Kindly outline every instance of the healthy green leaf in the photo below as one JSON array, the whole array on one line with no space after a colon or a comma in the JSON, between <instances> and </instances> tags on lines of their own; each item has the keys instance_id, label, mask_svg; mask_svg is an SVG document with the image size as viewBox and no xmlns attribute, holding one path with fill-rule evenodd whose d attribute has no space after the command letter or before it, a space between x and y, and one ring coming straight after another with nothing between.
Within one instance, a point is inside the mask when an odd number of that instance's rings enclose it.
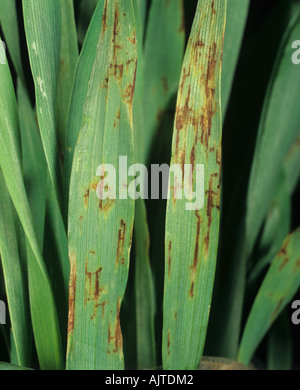
<instances>
[{"instance_id":1,"label":"healthy green leaf","mask_svg":"<svg viewBox=\"0 0 300 390\"><path fill-rule=\"evenodd\" d=\"M293 342L290 325L290 318L287 310L285 310L278 318L275 322L270 331L268 338L268 343L267 352L268 356L267 361L267 366L268 370L292 370L293 354Z\"/></svg>"},{"instance_id":2,"label":"healthy green leaf","mask_svg":"<svg viewBox=\"0 0 300 390\"><path fill-rule=\"evenodd\" d=\"M287 237L283 243L280 250L274 259L267 273L256 297L249 315L247 321L242 337L238 354L238 361L243 364L248 365L250 362L255 351L262 339L278 316L284 308L291 300L297 291L300 285L300 229L298 229Z\"/></svg>"},{"instance_id":3,"label":"healthy green leaf","mask_svg":"<svg viewBox=\"0 0 300 390\"><path fill-rule=\"evenodd\" d=\"M282 43L267 94L260 123L251 173L247 198L246 237L247 242L246 251L249 255L253 247L261 226L270 206L272 199L280 178L285 158L290 148L295 141L299 132L300 114L297 103L300 97L298 85L300 82L300 74L297 67L293 64L292 59L291 43L299 37L300 31L300 19L298 14L295 23L295 17L290 25Z\"/></svg>"},{"instance_id":4,"label":"healthy green leaf","mask_svg":"<svg viewBox=\"0 0 300 390\"><path fill-rule=\"evenodd\" d=\"M177 93L183 55L184 54L185 32L183 0L153 0L151 5L145 40L144 93L144 143L143 147L144 155L144 160L148 160L150 151L161 119L173 95Z\"/></svg>"},{"instance_id":5,"label":"healthy green leaf","mask_svg":"<svg viewBox=\"0 0 300 390\"><path fill-rule=\"evenodd\" d=\"M17 364L26 366L30 364L30 322L29 303L27 289L27 283L25 269L26 265L22 264L19 256L18 247L13 210L13 207L2 173L0 169L0 251L5 280L5 284L8 302L8 305L12 330L16 350L17 360Z\"/></svg>"},{"instance_id":6,"label":"healthy green leaf","mask_svg":"<svg viewBox=\"0 0 300 390\"><path fill-rule=\"evenodd\" d=\"M82 120L84 116L84 103L87 97L90 78L97 51L98 40L101 29L101 24L98 20L101 16L103 12L104 2L100 1L98 8L93 17L84 42L76 68L75 76L70 106L68 124L66 138L66 145L64 169L64 185L66 201L68 203L69 195L69 186L75 147L77 142L80 129L82 126Z\"/></svg>"},{"instance_id":7,"label":"healthy green leaf","mask_svg":"<svg viewBox=\"0 0 300 390\"><path fill-rule=\"evenodd\" d=\"M32 370L29 368L21 367L16 365L10 364L8 363L0 362L0 370L28 370Z\"/></svg>"},{"instance_id":8,"label":"healthy green leaf","mask_svg":"<svg viewBox=\"0 0 300 390\"><path fill-rule=\"evenodd\" d=\"M247 20L250 1L248 0L227 0L227 19L224 42L222 73L222 110L223 120L225 116L232 86L235 72L242 43L243 36Z\"/></svg>"},{"instance_id":9,"label":"healthy green leaf","mask_svg":"<svg viewBox=\"0 0 300 390\"><path fill-rule=\"evenodd\" d=\"M56 130L56 124L55 107L57 92L57 83L59 71L61 36L61 7L60 0L53 0L49 1L39 0L23 0L23 10L25 30L31 68L35 86L35 92L38 121L49 172L52 184L57 198L60 205L62 205L62 184L61 171Z\"/></svg>"},{"instance_id":10,"label":"healthy green leaf","mask_svg":"<svg viewBox=\"0 0 300 390\"><path fill-rule=\"evenodd\" d=\"M0 163L8 190L34 256L29 261L29 286L31 314L36 345L40 363L42 368L62 368L62 359L60 337L57 319L57 315L51 288L35 230L28 200L22 176L20 139L17 106L13 85L8 64L0 65Z\"/></svg>"}]
</instances>

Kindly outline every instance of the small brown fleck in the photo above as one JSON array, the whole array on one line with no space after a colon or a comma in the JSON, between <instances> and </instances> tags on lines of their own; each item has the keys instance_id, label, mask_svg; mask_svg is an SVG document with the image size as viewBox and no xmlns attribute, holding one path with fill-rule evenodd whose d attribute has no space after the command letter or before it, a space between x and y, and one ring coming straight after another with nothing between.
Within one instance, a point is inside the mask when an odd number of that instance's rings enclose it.
<instances>
[{"instance_id":1,"label":"small brown fleck","mask_svg":"<svg viewBox=\"0 0 300 390\"><path fill-rule=\"evenodd\" d=\"M275 321L273 320L277 317L277 313L278 314L283 302L283 298L281 298L276 307L273 313L271 318L271 322Z\"/></svg>"},{"instance_id":2,"label":"small brown fleck","mask_svg":"<svg viewBox=\"0 0 300 390\"><path fill-rule=\"evenodd\" d=\"M281 264L279 268L279 271L283 271L281 270L286 266L289 261L289 258L285 258L283 262Z\"/></svg>"},{"instance_id":3,"label":"small brown fleck","mask_svg":"<svg viewBox=\"0 0 300 390\"><path fill-rule=\"evenodd\" d=\"M168 276L170 279L171 271L171 255L172 241L169 241L168 250Z\"/></svg>"},{"instance_id":4,"label":"small brown fleck","mask_svg":"<svg viewBox=\"0 0 300 390\"><path fill-rule=\"evenodd\" d=\"M120 226L120 228L118 232L118 242L117 246L116 263L116 267L117 265L118 267L120 260L122 265L122 258L124 257L123 254L125 241L125 237L126 225L123 219L121 219Z\"/></svg>"},{"instance_id":5,"label":"small brown fleck","mask_svg":"<svg viewBox=\"0 0 300 390\"><path fill-rule=\"evenodd\" d=\"M189 293L189 295L192 299L194 296L194 282L192 282L191 285Z\"/></svg>"}]
</instances>

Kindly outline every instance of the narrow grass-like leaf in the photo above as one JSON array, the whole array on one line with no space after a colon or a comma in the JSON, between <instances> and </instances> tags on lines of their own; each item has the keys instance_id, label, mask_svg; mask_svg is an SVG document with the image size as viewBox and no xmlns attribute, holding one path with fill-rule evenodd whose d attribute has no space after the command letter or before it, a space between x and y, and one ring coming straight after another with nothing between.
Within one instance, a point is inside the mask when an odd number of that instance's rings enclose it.
<instances>
[{"instance_id":1,"label":"narrow grass-like leaf","mask_svg":"<svg viewBox=\"0 0 300 390\"><path fill-rule=\"evenodd\" d=\"M3 32L5 39L5 43L6 45L17 73L24 83L25 81L23 70L21 56L21 51L19 33L20 33L19 28L18 18L17 11L17 4L16 0L0 0L0 22Z\"/></svg>"},{"instance_id":2,"label":"narrow grass-like leaf","mask_svg":"<svg viewBox=\"0 0 300 390\"><path fill-rule=\"evenodd\" d=\"M62 198L62 181L56 129L55 107L57 90L57 83L59 71L61 36L61 7L60 0L22 0L25 30L31 68L35 86L35 92L38 121L49 172L52 184L59 203L61 206Z\"/></svg>"},{"instance_id":3,"label":"narrow grass-like leaf","mask_svg":"<svg viewBox=\"0 0 300 390\"><path fill-rule=\"evenodd\" d=\"M21 154L20 139L17 106L13 85L8 65L7 63L0 68L0 163L7 187L29 243L34 256L29 262L29 285L31 314L36 344L40 362L42 368L62 368L62 359L60 337L58 326L56 309L48 276L44 264L35 230L22 175L22 171L20 158Z\"/></svg>"},{"instance_id":4,"label":"narrow grass-like leaf","mask_svg":"<svg viewBox=\"0 0 300 390\"><path fill-rule=\"evenodd\" d=\"M250 0L227 0L227 19L224 42L222 73L222 108L223 120L225 117L233 81L236 68L241 47L249 9Z\"/></svg>"},{"instance_id":5,"label":"narrow grass-like leaf","mask_svg":"<svg viewBox=\"0 0 300 390\"><path fill-rule=\"evenodd\" d=\"M29 303L28 299L26 273L25 270L26 265L21 263L19 255L13 210L13 206L5 184L4 178L0 169L0 249L2 264L4 272L6 289L11 323L18 365L30 365L30 359L30 320Z\"/></svg>"},{"instance_id":6,"label":"narrow grass-like leaf","mask_svg":"<svg viewBox=\"0 0 300 390\"><path fill-rule=\"evenodd\" d=\"M73 84L74 75L78 57L77 33L76 29L73 2L72 0L64 0L60 2L61 6L61 35L60 58L59 74L57 92L57 125L59 148L61 159L63 159L65 151L65 141L67 124L71 93Z\"/></svg>"},{"instance_id":7,"label":"narrow grass-like leaf","mask_svg":"<svg viewBox=\"0 0 300 390\"><path fill-rule=\"evenodd\" d=\"M251 264L253 267L248 279L249 283L253 282L265 267L270 264L276 254L279 250L284 239L290 233L291 225L292 206L289 192L287 188L285 175L282 178L280 182L266 219L259 245L262 256L255 264Z\"/></svg>"},{"instance_id":8,"label":"narrow grass-like leaf","mask_svg":"<svg viewBox=\"0 0 300 390\"><path fill-rule=\"evenodd\" d=\"M145 159L149 159L149 154L154 140L153 139L157 130L162 117L173 95L177 93L181 67L184 52L185 32L183 0L152 0L147 27L145 42L144 93L144 151Z\"/></svg>"},{"instance_id":9,"label":"narrow grass-like leaf","mask_svg":"<svg viewBox=\"0 0 300 390\"><path fill-rule=\"evenodd\" d=\"M70 188L69 219L69 253L71 264L67 369L123 369L124 363L119 313L127 282L134 214L134 201L123 194L121 188L126 188L127 169L122 175L119 166L119 156L126 156L128 167L134 163L132 106L137 63L135 21L132 0L106 0L102 17L103 4L99 4L95 12L98 17L93 19L94 24L89 29L98 29L102 15L101 29L98 35L96 54L89 65L88 87L83 109L83 115L79 120L82 125L74 157ZM103 190L100 182L105 176L105 168L98 169L101 164L110 164L115 168L120 188L116 199L100 199ZM109 186L111 191L117 190L114 177L110 175Z\"/></svg>"},{"instance_id":10,"label":"narrow grass-like leaf","mask_svg":"<svg viewBox=\"0 0 300 390\"><path fill-rule=\"evenodd\" d=\"M284 38L279 53L278 58L269 87L261 119L249 184L247 199L246 236L247 243L245 252L250 253L252 249L260 229L271 203L275 189L279 182L285 158L290 148L295 141L299 132L300 112L297 103L300 97L300 92L298 86L300 82L300 74L297 67L292 63L292 57L291 42L298 39L300 32L300 21L299 14L297 14L297 19L292 21Z\"/></svg>"},{"instance_id":11,"label":"narrow grass-like leaf","mask_svg":"<svg viewBox=\"0 0 300 390\"><path fill-rule=\"evenodd\" d=\"M293 297L297 291L300 285L300 228L285 239L280 250L274 259L267 273L256 297L249 315L243 334L238 354L238 361L246 365L249 364L255 351L263 337L286 305Z\"/></svg>"},{"instance_id":12,"label":"narrow grass-like leaf","mask_svg":"<svg viewBox=\"0 0 300 390\"><path fill-rule=\"evenodd\" d=\"M196 369L200 362L204 345L211 302L218 245L219 227L221 152L222 121L221 116L221 63L226 13L226 0L210 1L199 0L197 9L184 61L179 90L173 139L171 166L178 163L185 180L185 189L191 189L187 183L187 179L193 181L192 190L195 190L196 185L204 191L203 208L199 197L192 207L188 198L179 199L177 194L181 189L179 180L170 176L170 196L167 207L165 247L165 279L163 341L163 365L165 369ZM201 174L196 167L204 163L204 179L202 184ZM190 164L192 171L183 172L184 164Z\"/></svg>"},{"instance_id":13,"label":"narrow grass-like leaf","mask_svg":"<svg viewBox=\"0 0 300 390\"><path fill-rule=\"evenodd\" d=\"M66 201L69 199L69 186L72 166L75 147L77 142L80 129L82 125L84 103L87 97L89 81L90 79L94 61L96 56L98 39L101 29L101 24L98 19L102 17L104 2L101 1L94 14L82 48L76 69L74 82L70 106L68 124L66 138L66 146L64 168L64 186Z\"/></svg>"}]
</instances>

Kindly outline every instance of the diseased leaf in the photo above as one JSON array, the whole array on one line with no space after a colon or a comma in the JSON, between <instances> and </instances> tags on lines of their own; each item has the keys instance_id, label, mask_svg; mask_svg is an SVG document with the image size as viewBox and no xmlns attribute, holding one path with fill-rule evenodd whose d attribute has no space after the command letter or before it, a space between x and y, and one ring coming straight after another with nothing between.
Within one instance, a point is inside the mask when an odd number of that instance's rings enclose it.
<instances>
[{"instance_id":1,"label":"diseased leaf","mask_svg":"<svg viewBox=\"0 0 300 390\"><path fill-rule=\"evenodd\" d=\"M144 93L144 117L143 148L144 154L143 159L148 160L150 151L161 120L173 96L177 93L183 55L184 54L185 32L183 0L152 0L145 39Z\"/></svg>"},{"instance_id":2,"label":"diseased leaf","mask_svg":"<svg viewBox=\"0 0 300 390\"><path fill-rule=\"evenodd\" d=\"M249 185L247 200L246 234L247 246L246 252L249 254L253 248L256 239L264 219L267 213L280 178L284 161L289 150L296 139L299 132L300 114L297 103L300 97L300 94L298 86L300 82L300 74L297 67L293 63L291 59L291 43L299 37L300 31L300 22L299 13L293 19L283 39L282 44L274 70L265 101L258 134Z\"/></svg>"},{"instance_id":3,"label":"diseased leaf","mask_svg":"<svg viewBox=\"0 0 300 390\"><path fill-rule=\"evenodd\" d=\"M101 17L103 11L104 3L105 2L101 1L94 15L92 20L84 42L76 68L72 94L71 98L66 139L66 145L64 169L64 183L65 201L68 202L69 196L69 186L73 161L74 152L82 122L84 115L84 103L87 97L89 82L93 68L93 64L96 56L98 40L101 29L101 24L98 19Z\"/></svg>"},{"instance_id":4,"label":"diseased leaf","mask_svg":"<svg viewBox=\"0 0 300 390\"><path fill-rule=\"evenodd\" d=\"M122 194L118 192L118 199L99 199L103 190L99 182L105 177L105 168L98 167L102 164L111 164L116 170L116 176L121 188L126 188L127 172L121 173L119 165L119 156L126 156L128 167L134 163L134 144L132 109L137 63L135 21L132 1L124 0L106 0L104 5L100 2L96 10L89 31L97 30L102 16L101 28L98 33L96 54L88 59L88 85L81 110L82 115L79 119L81 128L77 145L75 151L70 188L69 219L69 254L71 263L67 369L124 369L122 341L119 313L127 282L134 215L134 201L130 199L122 199ZM111 176L110 190L114 191L115 183ZM86 48L91 43L87 39ZM95 41L92 34L92 46Z\"/></svg>"},{"instance_id":5,"label":"diseased leaf","mask_svg":"<svg viewBox=\"0 0 300 390\"><path fill-rule=\"evenodd\" d=\"M137 369L143 369L155 366L156 362L155 351L155 336L154 329L155 307L153 279L149 255L150 240L147 219L147 212L144 199L138 198L135 203L135 217L134 230L135 252L135 267L134 284L136 312L136 334L137 356ZM143 104L144 84L144 65L143 38L145 23L145 1L141 0L134 0L134 5L136 24L137 46L137 55L138 61L137 65L136 82L133 104L133 122L134 126L135 158L135 163L145 163L144 158L144 108Z\"/></svg>"},{"instance_id":6,"label":"diseased leaf","mask_svg":"<svg viewBox=\"0 0 300 390\"><path fill-rule=\"evenodd\" d=\"M59 146L58 144L61 159L63 160L65 151L65 140L71 94L73 82L78 56L78 52L77 35L75 21L73 2L72 0L64 0L60 2L61 16L61 34L60 57L59 74L57 92L57 102L56 106L57 110L57 127Z\"/></svg>"},{"instance_id":7,"label":"diseased leaf","mask_svg":"<svg viewBox=\"0 0 300 390\"><path fill-rule=\"evenodd\" d=\"M22 64L21 53L20 41L19 36L20 32L18 20L17 9L17 0L0 0L0 22L3 32L5 39L5 43L6 45L17 73L24 83L25 81Z\"/></svg>"},{"instance_id":8,"label":"diseased leaf","mask_svg":"<svg viewBox=\"0 0 300 390\"><path fill-rule=\"evenodd\" d=\"M227 19L224 42L222 73L222 111L223 121L225 118L226 112L234 77L235 72L242 43L243 36L247 20L250 0L227 0Z\"/></svg>"},{"instance_id":9,"label":"diseased leaf","mask_svg":"<svg viewBox=\"0 0 300 390\"><path fill-rule=\"evenodd\" d=\"M275 322L271 329L268 337L267 360L267 366L268 370L292 370L293 354L293 341L290 326L290 320L289 315L287 310L284 310Z\"/></svg>"},{"instance_id":10,"label":"diseased leaf","mask_svg":"<svg viewBox=\"0 0 300 390\"><path fill-rule=\"evenodd\" d=\"M185 181L183 199L178 199L182 187L179 177L171 174L169 187L170 197L167 206L165 249L165 279L163 337L163 369L197 369L201 359L205 340L211 301L218 245L220 209L221 153L222 120L221 115L221 63L226 13L226 0L210 1L199 0L197 9L183 65L178 96L173 139L171 166L177 163ZM191 202L186 197L198 188L196 201ZM183 171L185 164L190 164L192 171ZM204 165L204 181L200 180L203 174L198 168ZM201 199L199 195L199 187L201 187Z\"/></svg>"},{"instance_id":11,"label":"diseased leaf","mask_svg":"<svg viewBox=\"0 0 300 390\"><path fill-rule=\"evenodd\" d=\"M57 144L56 121L55 108L57 89L57 83L59 71L61 36L61 9L60 0L45 1L43 0L23 0L23 10L25 30L31 68L35 86L35 93L38 121L49 172L52 184L59 204L62 205L62 186L61 167Z\"/></svg>"},{"instance_id":12,"label":"diseased leaf","mask_svg":"<svg viewBox=\"0 0 300 390\"><path fill-rule=\"evenodd\" d=\"M289 303L297 291L300 285L300 229L298 229L287 237L283 243L280 250L274 259L265 277L256 297L249 315L247 321L242 337L238 354L238 361L246 365L249 364L256 349L260 342L275 320L283 310L287 303Z\"/></svg>"}]
</instances>

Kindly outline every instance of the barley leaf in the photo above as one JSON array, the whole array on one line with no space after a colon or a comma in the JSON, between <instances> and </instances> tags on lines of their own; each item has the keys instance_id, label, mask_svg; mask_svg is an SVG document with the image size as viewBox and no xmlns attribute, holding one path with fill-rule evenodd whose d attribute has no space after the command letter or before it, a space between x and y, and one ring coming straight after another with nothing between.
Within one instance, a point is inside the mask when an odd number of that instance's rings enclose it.
<instances>
[{"instance_id":1,"label":"barley leaf","mask_svg":"<svg viewBox=\"0 0 300 390\"><path fill-rule=\"evenodd\" d=\"M19 254L14 218L13 207L1 170L0 171L0 248L1 258L5 279L5 283L13 337L16 351L17 361L18 365L30 365L30 317L26 275L25 270L26 265L21 262Z\"/></svg>"},{"instance_id":2,"label":"barley leaf","mask_svg":"<svg viewBox=\"0 0 300 390\"><path fill-rule=\"evenodd\" d=\"M134 201L130 199L122 199L122 188L127 190L127 172L126 167L119 167L119 156L126 156L128 167L134 163L132 105L137 63L135 21L132 1L124 0L106 0L104 5L100 2L96 10L90 30L98 28L102 16L101 28L98 34L96 54L90 58L88 85L80 120L81 128L75 152L70 185L69 220L69 253L71 264L67 364L67 369L122 369L124 364L119 313L127 282L134 213ZM104 170L98 169L101 164L110 164L116 168L116 177L120 177L120 188L117 196L111 196L107 199L99 199L107 185L99 183L104 177ZM110 171L109 187L112 192L116 188L115 179ZM124 174L119 170L125 168Z\"/></svg>"},{"instance_id":3,"label":"barley leaf","mask_svg":"<svg viewBox=\"0 0 300 390\"><path fill-rule=\"evenodd\" d=\"M60 204L62 200L62 196L61 192L62 188L61 170L57 143L55 106L57 90L57 82L59 70L61 35L61 6L59 0L23 0L23 10L25 30L31 68L35 86L35 92L38 121L49 172L51 180L55 193Z\"/></svg>"},{"instance_id":4,"label":"barley leaf","mask_svg":"<svg viewBox=\"0 0 300 390\"><path fill-rule=\"evenodd\" d=\"M0 66L0 126L1 130L0 135L0 163L8 190L18 215L34 256L29 262L29 285L31 314L37 350L40 362L42 368L62 368L62 360L60 338L57 319L57 315L50 284L43 260L37 236L35 232L32 216L22 176L20 139L17 106L13 85L8 64Z\"/></svg>"},{"instance_id":5,"label":"barley leaf","mask_svg":"<svg viewBox=\"0 0 300 390\"><path fill-rule=\"evenodd\" d=\"M163 340L163 364L165 369L196 369L200 362L205 340L211 301L218 245L219 228L221 149L221 132L222 128L221 111L221 62L226 13L226 1L207 1L199 0L197 9L182 69L177 105L173 140L171 165L178 164L182 173L185 164L190 164L192 171L184 171L185 189L194 190L198 186L197 203L192 204L187 198L179 199L180 183L179 175L170 175L170 198L167 205L165 248L165 278ZM204 174L196 168L204 164ZM191 178L194 184L192 189L187 183ZM204 192L199 198L199 186ZM204 177L203 183L200 176Z\"/></svg>"}]
</instances>

